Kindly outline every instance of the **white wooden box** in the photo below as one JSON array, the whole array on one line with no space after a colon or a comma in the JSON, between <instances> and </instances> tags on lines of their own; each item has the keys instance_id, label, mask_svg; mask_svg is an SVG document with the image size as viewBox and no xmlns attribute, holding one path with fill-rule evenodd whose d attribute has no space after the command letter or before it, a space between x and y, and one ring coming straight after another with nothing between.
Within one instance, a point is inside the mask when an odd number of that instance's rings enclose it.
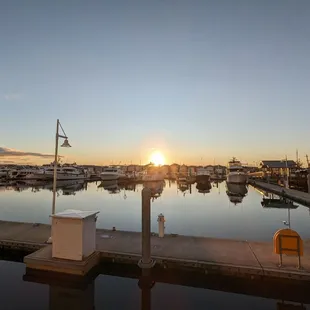
<instances>
[{"instance_id":1,"label":"white wooden box","mask_svg":"<svg viewBox=\"0 0 310 310\"><path fill-rule=\"evenodd\" d=\"M80 261L92 254L96 249L96 218L99 211L87 211L71 210L71 209L52 215L52 257L71 260Z\"/></svg>"}]
</instances>

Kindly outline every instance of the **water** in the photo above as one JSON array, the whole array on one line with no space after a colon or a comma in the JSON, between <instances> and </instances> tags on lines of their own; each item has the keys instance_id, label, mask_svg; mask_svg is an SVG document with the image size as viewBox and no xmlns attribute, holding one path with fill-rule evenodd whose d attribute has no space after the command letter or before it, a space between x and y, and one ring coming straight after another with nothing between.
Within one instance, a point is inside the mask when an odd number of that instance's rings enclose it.
<instances>
[{"instance_id":1,"label":"water","mask_svg":"<svg viewBox=\"0 0 310 310\"><path fill-rule=\"evenodd\" d=\"M158 196L152 203L152 231L157 232L157 215L163 213L166 220L166 233L223 238L264 241L271 241L274 234L278 229L285 227L283 221L288 221L288 209L271 209L263 208L261 204L263 195L252 187L238 189L240 193L248 191L241 203L234 204L230 201L235 198L226 194L226 183L213 184L209 193L200 193L196 188L196 184L186 187L180 187L176 182L166 181L163 185L151 184L152 189ZM141 192L143 188L142 184L122 186L118 186L110 182L103 184L99 182L86 183L74 181L76 182L63 182L57 192L56 211L61 211L67 209L96 210L100 211L96 227L111 229L113 226L120 230L141 231ZM0 220L45 223L50 223L49 215L51 211L52 195L52 184L31 186L21 185L15 186L0 187ZM309 208L296 204L297 208L290 210L290 218L291 228L297 230L303 239L310 238L310 219Z\"/></svg>"},{"instance_id":2,"label":"water","mask_svg":"<svg viewBox=\"0 0 310 310\"><path fill-rule=\"evenodd\" d=\"M56 285L46 284L41 284L34 282L28 282L22 279L25 273L25 266L21 263L0 261L0 286L1 310L17 310L21 309L42 310L60 310L77 309L84 310L99 309L154 310L177 309L181 310L190 309L208 309L212 310L223 309L251 309L255 310L266 309L264 310L289 309L310 309L309 305L301 305L300 303L286 302L283 295L283 300L270 299L247 295L174 285L168 284L156 283L151 292L149 305L141 306L142 293L139 287L137 279L124 278L112 276L100 275L90 284L87 289L74 289L69 287L61 288ZM286 304L295 305L295 307L284 307L282 303Z\"/></svg>"}]
</instances>

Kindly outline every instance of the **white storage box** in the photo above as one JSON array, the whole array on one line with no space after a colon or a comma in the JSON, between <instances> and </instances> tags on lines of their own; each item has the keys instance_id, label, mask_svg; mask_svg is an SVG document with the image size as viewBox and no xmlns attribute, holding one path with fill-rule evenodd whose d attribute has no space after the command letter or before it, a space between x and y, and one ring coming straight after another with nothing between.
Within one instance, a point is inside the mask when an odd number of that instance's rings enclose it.
<instances>
[{"instance_id":1,"label":"white storage box","mask_svg":"<svg viewBox=\"0 0 310 310\"><path fill-rule=\"evenodd\" d=\"M71 209L52 215L52 257L71 260L80 261L92 254L96 249L96 222L98 211L87 211L71 210Z\"/></svg>"}]
</instances>

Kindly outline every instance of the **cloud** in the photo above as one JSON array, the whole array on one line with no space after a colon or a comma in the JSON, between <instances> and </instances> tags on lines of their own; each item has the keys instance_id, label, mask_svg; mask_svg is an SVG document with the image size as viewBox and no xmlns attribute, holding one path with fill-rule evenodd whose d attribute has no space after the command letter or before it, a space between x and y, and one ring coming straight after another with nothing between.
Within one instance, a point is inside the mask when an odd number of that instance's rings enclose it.
<instances>
[{"instance_id":1,"label":"cloud","mask_svg":"<svg viewBox=\"0 0 310 310\"><path fill-rule=\"evenodd\" d=\"M13 149L6 148L4 147L0 147L0 157L19 157L28 156L44 158L53 158L54 156L54 155L38 153L30 152L26 152Z\"/></svg>"},{"instance_id":2,"label":"cloud","mask_svg":"<svg viewBox=\"0 0 310 310\"><path fill-rule=\"evenodd\" d=\"M21 94L17 93L9 93L4 95L4 99L7 101L16 101L20 99L21 99Z\"/></svg>"}]
</instances>

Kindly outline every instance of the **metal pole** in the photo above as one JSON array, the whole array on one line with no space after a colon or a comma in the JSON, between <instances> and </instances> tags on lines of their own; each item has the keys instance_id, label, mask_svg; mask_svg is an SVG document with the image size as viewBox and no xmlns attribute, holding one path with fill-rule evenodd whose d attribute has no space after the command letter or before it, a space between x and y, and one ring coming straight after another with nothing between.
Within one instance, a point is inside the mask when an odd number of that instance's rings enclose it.
<instances>
[{"instance_id":1,"label":"metal pole","mask_svg":"<svg viewBox=\"0 0 310 310\"><path fill-rule=\"evenodd\" d=\"M55 213L56 194L57 174L58 158L58 147L59 123L59 119L57 119L56 133L55 144L55 154L54 165L53 182L53 193L52 210L52 215L56 214Z\"/></svg>"},{"instance_id":2,"label":"metal pole","mask_svg":"<svg viewBox=\"0 0 310 310\"><path fill-rule=\"evenodd\" d=\"M289 172L287 160L287 155L286 158L286 186L284 187L289 188Z\"/></svg>"},{"instance_id":3,"label":"metal pole","mask_svg":"<svg viewBox=\"0 0 310 310\"><path fill-rule=\"evenodd\" d=\"M150 310L151 308L151 290L156 282L152 281L151 273L151 269L142 269L142 274L140 278L139 279L138 284L141 290L141 310Z\"/></svg>"},{"instance_id":4,"label":"metal pole","mask_svg":"<svg viewBox=\"0 0 310 310\"><path fill-rule=\"evenodd\" d=\"M151 202L151 191L149 188L145 187L142 191L142 258L139 262L139 267L142 268L152 268L155 262L151 259L151 234L150 230L151 226L151 216L150 212Z\"/></svg>"},{"instance_id":5,"label":"metal pole","mask_svg":"<svg viewBox=\"0 0 310 310\"><path fill-rule=\"evenodd\" d=\"M142 191L142 262L145 263L150 263L151 259L150 242L150 208L151 190L148 188L144 188Z\"/></svg>"}]
</instances>

